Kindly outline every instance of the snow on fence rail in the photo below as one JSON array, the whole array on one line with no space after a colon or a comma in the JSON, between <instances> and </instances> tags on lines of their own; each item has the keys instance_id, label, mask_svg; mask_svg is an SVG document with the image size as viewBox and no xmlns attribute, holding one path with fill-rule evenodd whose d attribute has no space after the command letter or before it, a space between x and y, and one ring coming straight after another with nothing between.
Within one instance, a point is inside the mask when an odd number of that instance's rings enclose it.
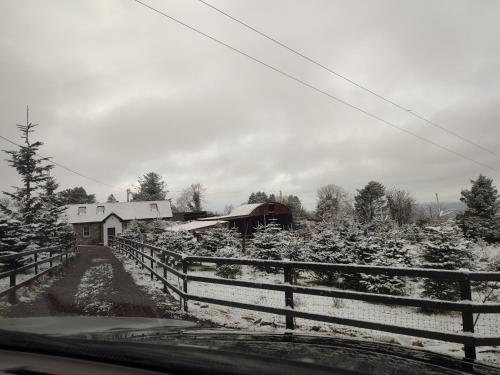
<instances>
[{"instance_id":1,"label":"snow on fence rail","mask_svg":"<svg viewBox=\"0 0 500 375\"><path fill-rule=\"evenodd\" d=\"M0 290L0 298L7 296L10 303L17 303L16 294L17 289L27 285L46 274L50 274L55 269L62 265L77 253L77 249L76 242L70 242L70 243L9 254L0 256L0 264L4 265L6 270L0 272L0 283L6 279L9 278L7 289ZM21 281L17 279L18 275L25 275L28 276ZM48 268L41 269L41 266L48 263ZM26 260L30 263L22 264L22 260ZM26 273L33 269L33 273Z\"/></svg>"},{"instance_id":2,"label":"snow on fence rail","mask_svg":"<svg viewBox=\"0 0 500 375\"><path fill-rule=\"evenodd\" d=\"M295 320L300 319L404 335L460 344L464 345L465 359L476 360L476 347L500 345L500 331L490 334L491 327L498 326L497 321L487 328L489 335L474 333L474 314L486 314L500 316L500 303L473 303L471 281L500 281L500 272L471 272L467 270L447 270L391 267L303 262L192 256L188 256L140 242L117 237L110 242L112 247L125 254L150 271L151 279L157 278L161 283L179 296L181 308L188 311L188 301L193 301L284 316L286 329L294 329L296 324ZM457 282L460 288L460 301L439 300L352 291L313 286L304 286L294 285L294 272L298 270L396 276L451 281ZM412 326L410 317L406 324L392 324L374 321L373 317L362 320L346 316L325 314L321 309L314 311L315 305L311 304L312 309L298 309L294 299L298 296L339 298L366 304L356 307L361 310L367 303L437 311L459 314L452 330L429 329ZM203 263L237 265L279 269L283 271L284 283L266 282L221 278L188 273L190 265ZM249 303L248 301L235 300L228 295L216 296L215 285L229 286L233 289L242 288L264 290L269 294L276 293L281 294L281 304L276 299L266 304ZM208 284L209 288L194 288L188 287L188 282ZM175 284L175 278L182 281Z\"/></svg>"}]
</instances>

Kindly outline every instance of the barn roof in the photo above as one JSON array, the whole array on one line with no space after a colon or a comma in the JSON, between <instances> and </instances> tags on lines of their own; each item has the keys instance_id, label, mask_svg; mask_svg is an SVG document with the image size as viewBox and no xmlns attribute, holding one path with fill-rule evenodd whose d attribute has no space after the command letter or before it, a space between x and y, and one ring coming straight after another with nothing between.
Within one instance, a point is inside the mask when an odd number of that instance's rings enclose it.
<instances>
[{"instance_id":1,"label":"barn roof","mask_svg":"<svg viewBox=\"0 0 500 375\"><path fill-rule=\"evenodd\" d=\"M246 204L239 206L235 208L227 215L204 218L197 219L200 221L215 220L226 220L242 218L250 216L258 216L263 214L258 210L261 206L266 206L270 204L278 205L287 209L286 206L280 203L276 202L277 203L264 203Z\"/></svg>"},{"instance_id":2,"label":"barn roof","mask_svg":"<svg viewBox=\"0 0 500 375\"><path fill-rule=\"evenodd\" d=\"M162 218L172 218L171 206L169 201L139 201L137 202L124 202L108 203L86 204L74 204L66 206L65 215L69 223L73 224L95 222L101 222L107 218L110 214L114 214L123 220L131 220L135 219L140 220ZM157 210L154 208L156 203Z\"/></svg>"},{"instance_id":3,"label":"barn roof","mask_svg":"<svg viewBox=\"0 0 500 375\"><path fill-rule=\"evenodd\" d=\"M206 229L206 228L218 226L222 224L226 224L227 222L228 221L216 220L211 220L209 221L193 221L181 224L174 225L166 228L167 230L176 231L181 231L183 230L188 231L202 229Z\"/></svg>"}]
</instances>

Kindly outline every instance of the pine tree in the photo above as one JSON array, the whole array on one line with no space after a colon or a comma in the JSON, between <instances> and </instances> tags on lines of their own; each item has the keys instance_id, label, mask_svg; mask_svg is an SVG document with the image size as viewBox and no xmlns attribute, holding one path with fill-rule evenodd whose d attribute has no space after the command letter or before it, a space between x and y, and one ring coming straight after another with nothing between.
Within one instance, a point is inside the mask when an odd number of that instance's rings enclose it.
<instances>
[{"instance_id":1,"label":"pine tree","mask_svg":"<svg viewBox=\"0 0 500 375\"><path fill-rule=\"evenodd\" d=\"M139 191L133 194L133 201L144 201L165 200L167 193L166 184L160 175L154 172L150 172L141 177L138 179L139 187Z\"/></svg>"},{"instance_id":2,"label":"pine tree","mask_svg":"<svg viewBox=\"0 0 500 375\"><path fill-rule=\"evenodd\" d=\"M215 274L220 277L231 279L235 279L237 275L241 274L241 266L236 264L217 264ZM228 244L228 245L218 249L214 255L217 257L231 258L235 258L239 256L241 251L239 247Z\"/></svg>"},{"instance_id":3,"label":"pine tree","mask_svg":"<svg viewBox=\"0 0 500 375\"><path fill-rule=\"evenodd\" d=\"M21 241L19 234L21 231L21 223L10 215L5 214L0 212L0 255L7 255L19 252L25 249L28 243ZM0 262L0 272L7 270L10 266L10 261L3 264Z\"/></svg>"},{"instance_id":4,"label":"pine tree","mask_svg":"<svg viewBox=\"0 0 500 375\"><path fill-rule=\"evenodd\" d=\"M40 221L40 242L41 246L50 246L58 243L62 243L61 237L66 237L65 233L67 224L61 220L64 210L64 208L59 197L55 192L58 187L58 184L52 176L48 176L42 187L43 191L39 194L43 204L43 209L41 210Z\"/></svg>"},{"instance_id":5,"label":"pine tree","mask_svg":"<svg viewBox=\"0 0 500 375\"><path fill-rule=\"evenodd\" d=\"M227 247L236 248L241 254L241 238L239 234L236 230L223 227L209 229L199 234L198 247L197 255L204 256L215 256L218 250Z\"/></svg>"},{"instance_id":6,"label":"pine tree","mask_svg":"<svg viewBox=\"0 0 500 375\"><path fill-rule=\"evenodd\" d=\"M272 222L265 226L259 226L256 231L253 238L252 243L251 253L255 258L271 260L282 260L282 248L288 244L288 232L284 231L278 224Z\"/></svg>"},{"instance_id":7,"label":"pine tree","mask_svg":"<svg viewBox=\"0 0 500 375\"><path fill-rule=\"evenodd\" d=\"M30 136L34 131L36 125L29 122L27 109L27 118L26 125L17 125L24 143L17 151L5 151L9 156L8 163L16 169L21 178L22 186L16 187L14 193L4 192L12 201L16 208L16 212L14 212L4 205L0 204L0 210L7 216L11 215L22 223L19 234L20 240L31 245L40 245L41 238L40 233L42 229L41 223L44 209L44 204L39 194L42 188L49 178L49 172L54 166L46 163L48 158L41 158L36 155L43 143L39 141L32 142Z\"/></svg>"},{"instance_id":8,"label":"pine tree","mask_svg":"<svg viewBox=\"0 0 500 375\"><path fill-rule=\"evenodd\" d=\"M387 231L382 231L378 232L373 232L365 239L360 247L366 251L365 255L361 255L362 251L358 252L359 259L365 259L359 263L380 266L409 267L412 265L412 260L405 242L401 239L397 237L397 233L391 233ZM360 282L360 289L374 293L397 295L405 295L407 291L407 280L402 277L392 276L381 274L362 274Z\"/></svg>"},{"instance_id":9,"label":"pine tree","mask_svg":"<svg viewBox=\"0 0 500 375\"><path fill-rule=\"evenodd\" d=\"M475 180L471 180L472 185L471 189L462 191L460 200L466 204L467 208L462 216L456 217L464 233L467 237L484 239L488 241L493 241L497 239L495 234L496 228L495 215L499 207L499 197L497 189L493 186L493 180L481 175Z\"/></svg>"},{"instance_id":10,"label":"pine tree","mask_svg":"<svg viewBox=\"0 0 500 375\"><path fill-rule=\"evenodd\" d=\"M304 252L307 260L312 262L327 263L352 264L357 263L357 256L354 244L356 234L347 228L341 228L326 222L322 222L316 226L312 233L310 238L304 246ZM335 272L315 271L314 273L319 280L327 284L357 289L359 276Z\"/></svg>"},{"instance_id":11,"label":"pine tree","mask_svg":"<svg viewBox=\"0 0 500 375\"><path fill-rule=\"evenodd\" d=\"M421 267L425 268L455 270L462 268L469 268L472 263L472 257L471 242L463 237L461 231L455 224L450 223L446 223L442 225L424 228L427 238L423 243L424 247L422 259ZM458 284L451 281L426 279L424 282L424 289L422 293L423 297L428 297L447 300L458 300L460 295Z\"/></svg>"}]
</instances>

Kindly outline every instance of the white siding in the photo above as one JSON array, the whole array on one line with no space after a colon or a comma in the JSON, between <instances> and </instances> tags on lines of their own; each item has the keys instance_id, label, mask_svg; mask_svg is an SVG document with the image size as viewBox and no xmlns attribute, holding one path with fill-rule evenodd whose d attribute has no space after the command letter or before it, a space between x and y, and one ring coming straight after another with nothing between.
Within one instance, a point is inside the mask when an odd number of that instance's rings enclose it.
<instances>
[{"instance_id":1,"label":"white siding","mask_svg":"<svg viewBox=\"0 0 500 375\"><path fill-rule=\"evenodd\" d=\"M104 246L108 246L108 228L115 228L115 235L121 234L123 230L123 226L122 223L116 216L112 215L111 215L104 221L103 226L103 238Z\"/></svg>"}]
</instances>

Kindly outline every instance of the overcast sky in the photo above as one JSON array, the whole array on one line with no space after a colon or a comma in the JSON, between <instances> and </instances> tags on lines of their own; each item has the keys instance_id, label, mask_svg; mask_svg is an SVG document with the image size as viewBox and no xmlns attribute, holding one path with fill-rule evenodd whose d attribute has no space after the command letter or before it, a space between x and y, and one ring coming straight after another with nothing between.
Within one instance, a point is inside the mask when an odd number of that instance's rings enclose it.
<instances>
[{"instance_id":1,"label":"overcast sky","mask_svg":"<svg viewBox=\"0 0 500 375\"><path fill-rule=\"evenodd\" d=\"M40 152L67 166L114 187L110 188L59 169L54 170L62 189L82 185L102 202L111 192L120 200L126 200L125 190L142 174L153 170L163 175L174 199L185 185L198 181L206 187L207 208L220 210L227 204L237 205L245 201L252 190L298 195L309 209L314 207L316 188L331 182L353 192L371 179L408 190L420 201L431 201L437 191L443 200L457 200L462 189L481 172L498 180L499 173L461 158L386 125L285 78L129 0L42 1L2 0L0 6L0 135L19 141L15 124L24 122L26 104L30 105L31 121L41 124L34 135L45 143ZM229 1L211 0L213 4L352 79L414 111L500 154L500 1L334 1L330 0L290 1ZM499 170L499 158L424 123L294 55L195 0L143 0L148 3L272 65L417 134ZM0 190L10 190L18 177L3 159L0 163ZM0 139L1 149L13 148Z\"/></svg>"}]
</instances>

